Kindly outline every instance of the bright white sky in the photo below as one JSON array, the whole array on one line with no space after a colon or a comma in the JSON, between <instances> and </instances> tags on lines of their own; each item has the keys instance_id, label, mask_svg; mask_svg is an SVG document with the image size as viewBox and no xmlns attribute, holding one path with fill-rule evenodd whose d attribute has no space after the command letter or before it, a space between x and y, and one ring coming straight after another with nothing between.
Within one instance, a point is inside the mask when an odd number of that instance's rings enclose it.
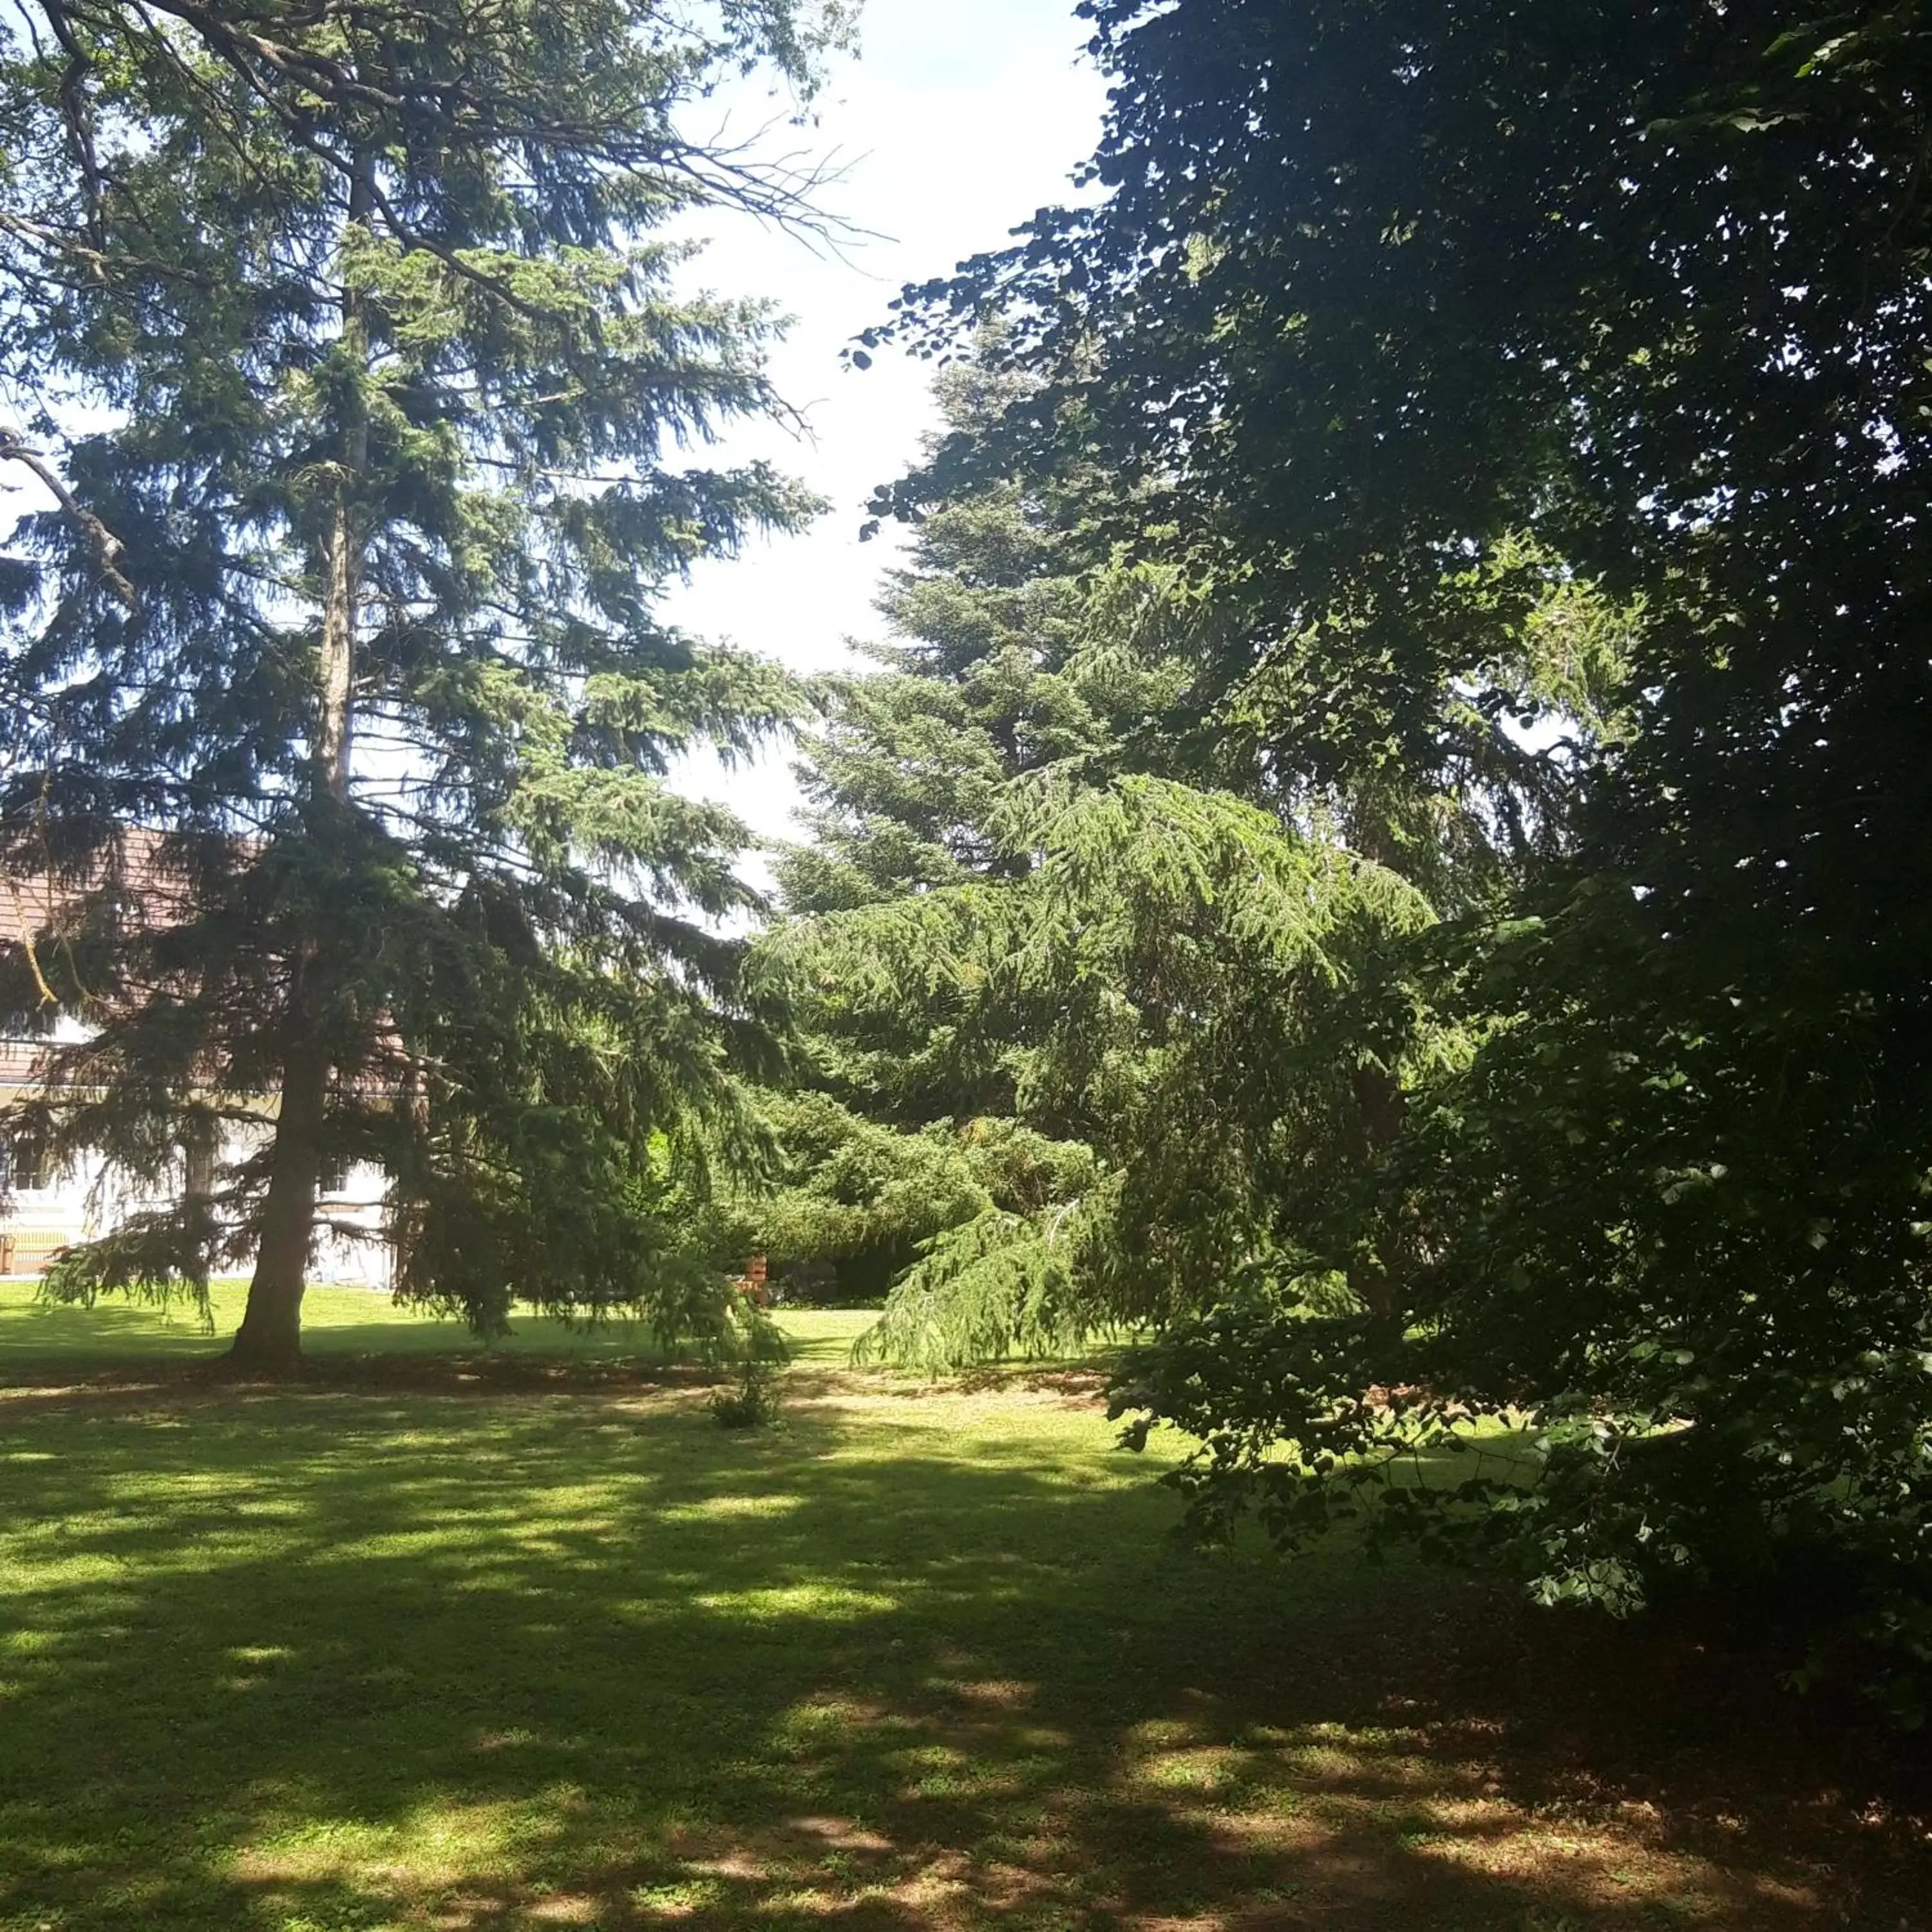
<instances>
[{"instance_id":1,"label":"bright white sky","mask_svg":"<svg viewBox=\"0 0 1932 1932\"><path fill-rule=\"evenodd\" d=\"M843 176L820 198L830 212L882 238L848 244L841 261L743 220L720 226L700 268L703 282L724 294L769 296L796 320L772 367L779 391L809 418L813 440L804 443L767 424L736 432L718 453L729 461L764 456L806 482L834 506L808 534L758 544L740 560L707 565L666 601L666 614L688 631L776 657L800 670L824 670L851 662L846 640L880 634L872 604L898 545L890 531L862 546L857 536L871 489L904 471L933 421L928 365L886 352L864 373L842 365L839 352L861 329L881 320L901 284L945 273L964 256L996 246L1040 205L1071 199L1070 172L1093 152L1104 101L1104 82L1082 52L1088 31L1072 16L1072 0L865 0L859 58L841 61L816 104L817 130L785 130L790 142L809 142L844 166ZM761 836L787 836L797 796L788 752L778 751L752 770L722 773L714 760L693 761L679 774L680 788L729 803ZM769 120L778 104L748 88L718 110L741 138Z\"/></svg>"}]
</instances>

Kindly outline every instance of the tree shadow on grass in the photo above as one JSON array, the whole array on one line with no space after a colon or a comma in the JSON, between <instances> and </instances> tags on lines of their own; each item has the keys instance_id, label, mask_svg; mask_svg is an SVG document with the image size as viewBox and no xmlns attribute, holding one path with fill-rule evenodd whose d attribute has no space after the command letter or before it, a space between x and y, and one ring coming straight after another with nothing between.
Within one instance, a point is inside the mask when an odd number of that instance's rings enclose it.
<instances>
[{"instance_id":1,"label":"tree shadow on grass","mask_svg":"<svg viewBox=\"0 0 1932 1932\"><path fill-rule=\"evenodd\" d=\"M1788 1712L1754 1719L1694 1661L1621 1632L1527 1620L1493 1598L1417 1572L1188 1558L1162 1544L1171 1507L1136 1466L959 1399L842 1400L829 1382L782 1432L726 1436L689 1396L464 1398L334 1391L0 1412L0 1572L10 1640L0 1655L0 1927L276 1928L276 1932L687 1924L722 1928L1448 1928L1899 1927L1922 1897L1909 1834L1858 1819L1880 1797L1872 1762L1828 1756Z\"/></svg>"},{"instance_id":2,"label":"tree shadow on grass","mask_svg":"<svg viewBox=\"0 0 1932 1932\"><path fill-rule=\"evenodd\" d=\"M524 1316L506 1338L482 1340L458 1319L424 1316L414 1319L392 1315L382 1319L314 1325L304 1336L305 1366L312 1380L434 1375L446 1366L466 1366L498 1374L635 1368L664 1364L673 1359L643 1322L614 1322L576 1328L554 1319ZM218 1369L232 1338L232 1322L220 1330L200 1322L185 1305L164 1311L141 1305L100 1304L91 1307L46 1304L10 1311L0 1344L0 1388L75 1379L109 1382L206 1375Z\"/></svg>"}]
</instances>

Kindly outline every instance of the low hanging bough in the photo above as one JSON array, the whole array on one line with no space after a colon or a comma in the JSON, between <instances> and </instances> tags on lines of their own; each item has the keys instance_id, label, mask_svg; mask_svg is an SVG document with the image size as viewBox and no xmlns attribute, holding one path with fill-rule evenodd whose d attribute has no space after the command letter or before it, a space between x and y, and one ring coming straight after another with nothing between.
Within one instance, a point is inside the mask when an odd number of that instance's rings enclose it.
<instances>
[{"instance_id":1,"label":"low hanging bough","mask_svg":"<svg viewBox=\"0 0 1932 1932\"><path fill-rule=\"evenodd\" d=\"M1085 1149L1036 1201L994 1198L932 1234L897 1283L863 1353L932 1369L1068 1346L1103 1331L1161 1324L1210 1304L1228 1275L1266 1252L1324 1273L1375 1251L1373 1190L1359 1192L1397 1117L1386 1104L1418 1055L1435 1050L1408 967L1409 944L1434 923L1422 896L1391 873L1237 800L1148 777L1087 788L1051 775L1016 786L999 812L998 836L1024 869L1010 881L961 886L781 926L762 950L799 988L810 1030L848 1045L854 1066L900 1036L942 1032L956 1050L998 1069L1015 1122L1052 1144Z\"/></svg>"}]
</instances>

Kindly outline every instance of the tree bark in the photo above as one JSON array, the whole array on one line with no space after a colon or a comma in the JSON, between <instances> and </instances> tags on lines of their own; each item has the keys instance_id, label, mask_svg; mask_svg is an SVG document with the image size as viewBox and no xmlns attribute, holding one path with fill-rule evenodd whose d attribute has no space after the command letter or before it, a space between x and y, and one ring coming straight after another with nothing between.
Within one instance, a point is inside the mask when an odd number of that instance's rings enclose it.
<instances>
[{"instance_id":1,"label":"tree bark","mask_svg":"<svg viewBox=\"0 0 1932 1932\"><path fill-rule=\"evenodd\" d=\"M320 710L314 751L316 781L331 801L339 806L346 803L352 723L352 706L356 641L356 605L359 574L360 544L350 499L353 478L367 463L368 422L358 408L344 438L344 474L338 478L325 548L325 597L320 651Z\"/></svg>"},{"instance_id":2,"label":"tree bark","mask_svg":"<svg viewBox=\"0 0 1932 1932\"><path fill-rule=\"evenodd\" d=\"M232 1345L231 1359L237 1366L270 1376L292 1373L301 1366L300 1322L321 1166L320 1136L326 1102L328 1064L319 1045L311 1042L287 1054L256 1265L243 1320Z\"/></svg>"},{"instance_id":3,"label":"tree bark","mask_svg":"<svg viewBox=\"0 0 1932 1932\"><path fill-rule=\"evenodd\" d=\"M1351 1082L1357 1110L1352 1138L1356 1160L1365 1167L1386 1151L1401 1131L1407 1110L1407 1098L1396 1076L1372 1062L1357 1067ZM1387 1239L1372 1256L1358 1257L1346 1270L1348 1285L1376 1322L1399 1330L1401 1314L1402 1258Z\"/></svg>"},{"instance_id":4,"label":"tree bark","mask_svg":"<svg viewBox=\"0 0 1932 1932\"><path fill-rule=\"evenodd\" d=\"M331 1061L318 1030L316 997L321 938L305 940L292 966L284 1019L285 1044L280 1097L257 1258L243 1320L231 1348L231 1360L250 1371L286 1375L301 1365L300 1316L315 1220ZM364 297L346 286L342 295L343 349L352 368L328 518L322 544L323 592L312 781L321 812L311 818L338 850L340 813L348 804L356 641L356 611L363 550L355 499L368 460L368 422L359 387L368 355ZM368 161L359 158L350 185L346 222L352 225L367 220L371 201Z\"/></svg>"},{"instance_id":5,"label":"tree bark","mask_svg":"<svg viewBox=\"0 0 1932 1932\"><path fill-rule=\"evenodd\" d=\"M345 286L342 297L343 349L353 374L346 398L332 510L324 546L324 596L320 670L320 713L314 748L316 777L328 797L339 807L347 802L350 758L358 596L363 549L354 501L368 462L368 419L361 388L368 361L368 337L365 299L358 291ZM369 162L358 157L349 190L346 226L367 221L371 200Z\"/></svg>"}]
</instances>

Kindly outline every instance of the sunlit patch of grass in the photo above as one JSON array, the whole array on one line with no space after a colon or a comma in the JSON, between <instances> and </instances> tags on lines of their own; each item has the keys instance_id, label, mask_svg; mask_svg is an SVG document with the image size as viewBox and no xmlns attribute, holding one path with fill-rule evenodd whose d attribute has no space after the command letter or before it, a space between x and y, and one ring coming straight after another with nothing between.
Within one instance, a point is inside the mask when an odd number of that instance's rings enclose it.
<instances>
[{"instance_id":1,"label":"sunlit patch of grass","mask_svg":"<svg viewBox=\"0 0 1932 1932\"><path fill-rule=\"evenodd\" d=\"M778 1494L753 1495L721 1494L689 1504L668 1504L658 1513L663 1521L677 1522L734 1517L742 1519L779 1516L801 1506L802 1499L796 1496Z\"/></svg>"},{"instance_id":2,"label":"sunlit patch of grass","mask_svg":"<svg viewBox=\"0 0 1932 1932\"><path fill-rule=\"evenodd\" d=\"M896 1598L889 1594L815 1582L726 1592L705 1593L693 1599L698 1606L734 1619L762 1622L782 1619L803 1619L826 1622L840 1622L890 1612L896 1606Z\"/></svg>"},{"instance_id":3,"label":"sunlit patch of grass","mask_svg":"<svg viewBox=\"0 0 1932 1932\"><path fill-rule=\"evenodd\" d=\"M581 1327L525 1312L513 1316L508 1335L479 1339L462 1321L396 1303L386 1293L366 1288L317 1286L308 1289L303 1306L304 1347L320 1359L368 1354L386 1357L463 1354L579 1362L661 1360L664 1352L646 1324L621 1319ZM110 1297L92 1308L46 1302L34 1282L0 1282L0 1377L32 1364L104 1364L139 1360L186 1360L218 1354L232 1340L245 1306L246 1282L226 1280L211 1284L207 1322L184 1295L165 1305ZM787 1310L784 1323L799 1360L842 1362L854 1336L877 1317L866 1310Z\"/></svg>"}]
</instances>

